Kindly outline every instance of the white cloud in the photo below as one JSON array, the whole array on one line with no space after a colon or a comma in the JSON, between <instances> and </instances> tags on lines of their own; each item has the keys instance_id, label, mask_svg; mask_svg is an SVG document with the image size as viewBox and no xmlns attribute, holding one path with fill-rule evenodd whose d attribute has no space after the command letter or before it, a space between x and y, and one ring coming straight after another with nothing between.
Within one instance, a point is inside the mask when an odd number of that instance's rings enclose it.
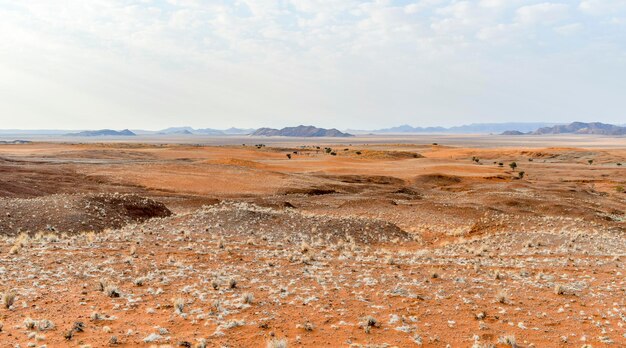
<instances>
[{"instance_id":1,"label":"white cloud","mask_svg":"<svg viewBox=\"0 0 626 348\"><path fill-rule=\"evenodd\" d=\"M568 6L564 4L554 3L548 3L546 2L537 4L520 7L516 12L518 21L524 24L535 24L540 23L544 24L548 23L552 23L567 17Z\"/></svg>"},{"instance_id":2,"label":"white cloud","mask_svg":"<svg viewBox=\"0 0 626 348\"><path fill-rule=\"evenodd\" d=\"M282 125L306 120L323 126L354 127L354 122L362 122L362 126L386 126L389 122L434 123L421 115L437 116L437 123L459 124L468 116L477 117L476 121L491 121L487 115L521 116L520 99L533 98L533 87L551 69L564 80L553 87L585 83L586 88L612 96L604 77L624 77L624 32L619 24L622 12L605 12L614 8L610 1L587 0L570 9L565 1L503 0L458 1L454 0L416 0L411 2L343 0L251 0L215 1L171 0L167 3L114 0L49 2L33 0L0 5L0 115L12 115L2 127L52 126L57 127L143 127L186 123L201 127ZM561 114L568 119L586 108L568 98L553 101L565 103ZM565 74L564 68L585 60L587 75ZM490 107L494 89L509 105L496 110ZM603 99L608 116L621 109L621 101ZM549 116L539 107L532 110L539 120ZM523 61L528 73L518 76L519 62ZM612 50L597 50L599 44ZM511 77L519 79L511 87Z\"/></svg>"},{"instance_id":3,"label":"white cloud","mask_svg":"<svg viewBox=\"0 0 626 348\"><path fill-rule=\"evenodd\" d=\"M562 35L567 35L565 36L573 35L580 32L583 28L583 25L580 23L571 23L573 24L569 24L556 27L555 30L558 33Z\"/></svg>"},{"instance_id":4,"label":"white cloud","mask_svg":"<svg viewBox=\"0 0 626 348\"><path fill-rule=\"evenodd\" d=\"M579 5L579 9L583 12L587 14L600 16L601 15L616 14L616 12L623 11L626 9L626 0L582 0Z\"/></svg>"}]
</instances>

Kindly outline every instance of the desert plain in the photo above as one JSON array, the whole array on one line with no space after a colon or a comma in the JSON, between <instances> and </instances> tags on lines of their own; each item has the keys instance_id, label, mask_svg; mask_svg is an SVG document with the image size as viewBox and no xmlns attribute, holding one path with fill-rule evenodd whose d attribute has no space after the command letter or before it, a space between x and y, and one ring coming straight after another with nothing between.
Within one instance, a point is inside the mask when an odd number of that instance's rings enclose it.
<instances>
[{"instance_id":1,"label":"desert plain","mask_svg":"<svg viewBox=\"0 0 626 348\"><path fill-rule=\"evenodd\" d=\"M36 139L33 143L0 145L0 344L4 347L475 347L626 347L626 137L572 136L429 136L404 137L362 137L342 139L234 138L106 140Z\"/></svg>"}]
</instances>

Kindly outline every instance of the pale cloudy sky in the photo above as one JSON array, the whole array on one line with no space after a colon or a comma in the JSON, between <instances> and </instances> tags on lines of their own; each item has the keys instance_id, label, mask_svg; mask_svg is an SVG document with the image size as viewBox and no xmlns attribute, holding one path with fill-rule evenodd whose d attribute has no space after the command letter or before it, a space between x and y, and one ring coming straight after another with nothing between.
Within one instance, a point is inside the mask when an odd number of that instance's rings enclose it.
<instances>
[{"instance_id":1,"label":"pale cloudy sky","mask_svg":"<svg viewBox=\"0 0 626 348\"><path fill-rule=\"evenodd\" d=\"M155 129L179 125L217 128L297 125L301 123L340 128L377 128L407 123L418 126L463 124L473 122L536 121L566 122L575 120L626 123L626 0L539 1L525 0L385 0L367 1L345 0L220 0L206 1L184 0L62 0L0 0L0 128L134 128Z\"/></svg>"}]
</instances>

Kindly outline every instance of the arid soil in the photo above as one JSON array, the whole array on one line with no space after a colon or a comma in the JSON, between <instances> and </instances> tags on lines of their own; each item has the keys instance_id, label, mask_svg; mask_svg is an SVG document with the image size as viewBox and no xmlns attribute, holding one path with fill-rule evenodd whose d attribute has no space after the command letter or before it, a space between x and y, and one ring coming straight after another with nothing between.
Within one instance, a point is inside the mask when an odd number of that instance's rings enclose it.
<instances>
[{"instance_id":1,"label":"arid soil","mask_svg":"<svg viewBox=\"0 0 626 348\"><path fill-rule=\"evenodd\" d=\"M626 147L575 147L565 139L548 147L498 147L494 140L479 146L383 143L342 145L288 142L279 145L215 146L125 143L83 144L39 143L0 146L0 347L98 347L419 347L626 347L626 169Z\"/></svg>"}]
</instances>

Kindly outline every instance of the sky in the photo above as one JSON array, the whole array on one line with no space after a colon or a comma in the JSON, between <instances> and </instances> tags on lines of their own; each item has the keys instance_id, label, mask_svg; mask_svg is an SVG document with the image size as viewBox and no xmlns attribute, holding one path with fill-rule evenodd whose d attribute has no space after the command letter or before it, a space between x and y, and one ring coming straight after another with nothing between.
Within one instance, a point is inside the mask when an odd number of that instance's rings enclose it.
<instances>
[{"instance_id":1,"label":"sky","mask_svg":"<svg viewBox=\"0 0 626 348\"><path fill-rule=\"evenodd\" d=\"M626 0L577 0L567 1L489 0L466 1L446 0L232 0L197 1L193 0L58 0L0 0L0 128L43 129L156 129L184 125L198 128L259 127L280 127L307 124L344 129L373 129L405 124L416 126L448 126L472 123L520 121L535 122L599 121L626 124Z\"/></svg>"}]
</instances>

